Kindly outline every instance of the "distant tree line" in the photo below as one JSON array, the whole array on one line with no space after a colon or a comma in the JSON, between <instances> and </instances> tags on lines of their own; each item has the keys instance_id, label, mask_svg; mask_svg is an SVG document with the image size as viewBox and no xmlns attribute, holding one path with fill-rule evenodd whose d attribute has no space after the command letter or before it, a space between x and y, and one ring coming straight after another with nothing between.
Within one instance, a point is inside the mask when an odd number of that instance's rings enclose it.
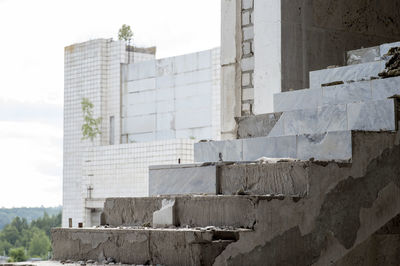
<instances>
[{"instance_id":1,"label":"distant tree line","mask_svg":"<svg viewBox=\"0 0 400 266\"><path fill-rule=\"evenodd\" d=\"M29 258L37 258L48 259L48 255L51 250L50 231L52 227L61 227L61 211L59 214L50 216L46 213L41 217L32 221L31 223L28 223L27 219L18 217L14 218L11 223L5 226L0 232L0 256L9 256L11 262L24 261Z\"/></svg>"},{"instance_id":2,"label":"distant tree line","mask_svg":"<svg viewBox=\"0 0 400 266\"><path fill-rule=\"evenodd\" d=\"M29 224L32 220L33 220L43 216L45 212L49 215L55 215L59 213L62 209L61 205L58 207L51 207L47 208L43 207L27 208L28 207L18 208L0 208L0 230L4 228L5 225L10 224L15 217L25 218Z\"/></svg>"}]
</instances>

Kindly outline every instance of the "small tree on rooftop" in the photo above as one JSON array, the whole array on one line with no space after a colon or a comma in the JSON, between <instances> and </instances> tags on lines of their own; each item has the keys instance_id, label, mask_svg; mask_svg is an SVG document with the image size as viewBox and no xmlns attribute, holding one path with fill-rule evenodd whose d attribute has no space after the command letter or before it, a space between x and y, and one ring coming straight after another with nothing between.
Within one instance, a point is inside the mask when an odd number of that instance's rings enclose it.
<instances>
[{"instance_id":1,"label":"small tree on rooftop","mask_svg":"<svg viewBox=\"0 0 400 266\"><path fill-rule=\"evenodd\" d=\"M121 28L119 30L118 36L119 40L126 40L129 44L133 36L133 33L129 25L123 24Z\"/></svg>"},{"instance_id":2,"label":"small tree on rooftop","mask_svg":"<svg viewBox=\"0 0 400 266\"><path fill-rule=\"evenodd\" d=\"M99 128L101 121L101 117L97 118L93 118L93 111L94 105L87 98L83 98L81 102L81 104L83 115L84 120L83 124L81 128L82 134L82 140L89 139L90 139L92 142L94 138L101 134L100 128Z\"/></svg>"}]
</instances>

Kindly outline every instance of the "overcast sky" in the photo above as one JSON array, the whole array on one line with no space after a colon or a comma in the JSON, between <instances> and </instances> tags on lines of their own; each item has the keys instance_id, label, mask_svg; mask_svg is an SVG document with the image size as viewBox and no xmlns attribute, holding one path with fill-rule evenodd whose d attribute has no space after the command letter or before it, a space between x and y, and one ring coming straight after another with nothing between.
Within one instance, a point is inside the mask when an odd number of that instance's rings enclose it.
<instances>
[{"instance_id":1,"label":"overcast sky","mask_svg":"<svg viewBox=\"0 0 400 266\"><path fill-rule=\"evenodd\" d=\"M62 164L63 60L64 46L97 38L117 38L118 29L124 24L130 25L134 33L134 44L140 46L157 46L157 57L160 58L204 50L220 46L220 0L88 0L0 0L0 32L1 36L0 49L0 207L42 206L54 206L62 204Z\"/></svg>"}]
</instances>

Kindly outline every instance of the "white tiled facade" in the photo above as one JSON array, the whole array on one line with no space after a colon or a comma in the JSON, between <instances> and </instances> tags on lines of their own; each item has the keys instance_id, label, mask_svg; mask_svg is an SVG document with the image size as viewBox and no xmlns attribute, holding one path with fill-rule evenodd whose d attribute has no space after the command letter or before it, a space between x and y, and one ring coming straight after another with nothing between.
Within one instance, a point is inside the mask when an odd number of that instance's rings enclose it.
<instances>
[{"instance_id":1,"label":"white tiled facade","mask_svg":"<svg viewBox=\"0 0 400 266\"><path fill-rule=\"evenodd\" d=\"M105 197L148 196L148 165L182 163L193 163L193 143L200 139L220 139L220 122L219 48L194 54L158 60L155 60L154 54L131 52L127 53L125 42L106 39L99 39L65 47L64 145L63 210L62 227L67 227L71 217L74 228L81 222L86 226L98 225L99 213ZM102 134L92 141L82 140L81 127L83 121L81 107L81 101L86 96L94 105L94 118L102 117L101 130ZM204 116L196 122L195 117L189 122L179 124L179 113L194 116L200 114ZM173 68L177 70L170 74L160 71L162 62L173 62ZM154 79L154 86L144 72L148 71L146 66L153 65L155 70L150 79ZM174 92L173 97L163 100L166 91ZM166 86L159 80L172 79L170 86ZM139 73L131 82L129 76ZM165 120L170 115L173 120ZM155 97L148 97L152 92ZM192 60L186 58L197 58Z\"/></svg>"}]
</instances>

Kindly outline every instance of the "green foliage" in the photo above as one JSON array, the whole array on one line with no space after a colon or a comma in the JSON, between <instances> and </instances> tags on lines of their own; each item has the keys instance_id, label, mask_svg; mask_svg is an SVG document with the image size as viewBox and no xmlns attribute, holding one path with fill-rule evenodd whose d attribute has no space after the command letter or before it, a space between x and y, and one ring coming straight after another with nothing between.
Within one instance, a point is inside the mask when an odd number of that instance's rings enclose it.
<instances>
[{"instance_id":1,"label":"green foliage","mask_svg":"<svg viewBox=\"0 0 400 266\"><path fill-rule=\"evenodd\" d=\"M44 216L32 221L29 225L26 219L22 219L18 217L14 218L10 224L6 225L2 231L0 231L0 255L7 255L11 257L11 261L13 262L25 260L27 256L47 259L48 252L51 251L50 236L50 231L52 227L61 227L61 213L49 216L46 212ZM24 252L28 249L28 253Z\"/></svg>"},{"instance_id":2,"label":"green foliage","mask_svg":"<svg viewBox=\"0 0 400 266\"><path fill-rule=\"evenodd\" d=\"M9 261L12 262L17 262L26 261L27 257L25 253L25 249L22 247L18 247L20 248L15 248L11 249L9 253L10 259Z\"/></svg>"},{"instance_id":3,"label":"green foliage","mask_svg":"<svg viewBox=\"0 0 400 266\"><path fill-rule=\"evenodd\" d=\"M97 118L93 118L93 111L94 105L87 98L83 98L81 102L81 105L83 114L84 122L81 128L82 134L82 138L83 140L88 139L92 140L91 141L99 135L101 134L99 127L101 123L101 117Z\"/></svg>"},{"instance_id":4,"label":"green foliage","mask_svg":"<svg viewBox=\"0 0 400 266\"><path fill-rule=\"evenodd\" d=\"M118 38L120 40L124 40L130 42L131 38L133 37L133 33L129 25L123 24L121 28L119 29Z\"/></svg>"},{"instance_id":5,"label":"green foliage","mask_svg":"<svg viewBox=\"0 0 400 266\"><path fill-rule=\"evenodd\" d=\"M0 256L6 255L9 254L9 250L13 247L10 243L4 240L0 240Z\"/></svg>"},{"instance_id":6,"label":"green foliage","mask_svg":"<svg viewBox=\"0 0 400 266\"><path fill-rule=\"evenodd\" d=\"M36 220L32 221L31 226L32 227L36 227L44 231L49 238L50 236L50 232L51 228L58 227L62 226L61 225L61 213L58 213L60 214L53 216L49 216L46 212L43 217L39 218Z\"/></svg>"},{"instance_id":7,"label":"green foliage","mask_svg":"<svg viewBox=\"0 0 400 266\"><path fill-rule=\"evenodd\" d=\"M50 252L51 246L50 241L48 236L46 235L44 231L39 230L33 234L33 236L29 244L29 253L31 257L36 257L45 259L47 256L49 250Z\"/></svg>"}]
</instances>

